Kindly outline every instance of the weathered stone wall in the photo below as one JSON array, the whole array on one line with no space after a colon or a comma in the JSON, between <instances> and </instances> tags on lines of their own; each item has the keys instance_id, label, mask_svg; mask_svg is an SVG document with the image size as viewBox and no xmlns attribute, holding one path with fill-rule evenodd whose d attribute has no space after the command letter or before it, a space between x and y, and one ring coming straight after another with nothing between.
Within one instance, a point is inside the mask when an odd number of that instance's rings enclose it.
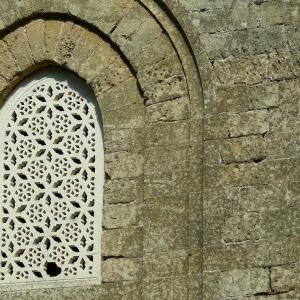
<instances>
[{"instance_id":1,"label":"weathered stone wall","mask_svg":"<svg viewBox=\"0 0 300 300\"><path fill-rule=\"evenodd\" d=\"M95 93L103 116L106 179L104 189L102 252L102 284L97 286L45 289L22 291L0 291L0 299L120 299L124 300L185 299L195 300L201 298L201 257L202 241L201 212L202 166L201 162L202 142L202 97L197 69L190 50L176 24L155 1L114 0L64 1L25 0L17 1L0 1L0 99L1 104L16 84L36 70L52 65L70 70L83 78Z\"/></svg>"},{"instance_id":2,"label":"weathered stone wall","mask_svg":"<svg viewBox=\"0 0 300 300\"><path fill-rule=\"evenodd\" d=\"M213 84L205 93L204 160L204 253L203 257L204 279L204 299L299 299L300 238L299 234L300 218L300 199L299 120L300 82L299 78L300 40L300 0L177 0L187 11L208 56L213 74Z\"/></svg>"},{"instance_id":3,"label":"weathered stone wall","mask_svg":"<svg viewBox=\"0 0 300 300\"><path fill-rule=\"evenodd\" d=\"M293 0L88 0L15 0L0 1L0 98L3 102L15 84L37 69L51 65L67 68L85 79L96 94L104 119L104 132L106 175L103 218L102 268L103 282L100 286L0 293L0 299L101 299L144 300L253 299L299 299L300 240L299 236L300 214L299 194L300 190L299 142L299 0ZM169 7L174 15L167 13ZM202 161L204 155L204 172Z\"/></svg>"}]
</instances>

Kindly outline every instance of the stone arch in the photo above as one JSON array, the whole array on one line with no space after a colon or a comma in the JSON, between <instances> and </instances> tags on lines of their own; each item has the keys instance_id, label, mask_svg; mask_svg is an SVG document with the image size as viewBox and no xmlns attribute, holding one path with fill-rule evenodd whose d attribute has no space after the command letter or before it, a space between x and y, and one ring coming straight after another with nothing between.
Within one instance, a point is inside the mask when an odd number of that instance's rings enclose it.
<instances>
[{"instance_id":1,"label":"stone arch","mask_svg":"<svg viewBox=\"0 0 300 300\"><path fill-rule=\"evenodd\" d=\"M8 59L0 64L0 85L3 99L7 89L38 65L53 63L71 70L87 81L99 99L104 121L107 179L104 191L104 197L103 282L120 283L112 288L105 284L89 293L106 294L135 293L140 300L152 289L163 295L161 284L168 285L169 278L182 278L182 282L199 287L196 276L200 275L200 267L195 269L191 261L200 261L201 238L202 142L202 119L203 99L197 65L193 59L192 50L167 8L160 5L160 1L105 1L34 1L22 0L17 3L7 2L1 3L3 44L0 51ZM89 67L83 68L80 59L75 59L77 49L80 53L80 33L92 40L91 44L110 49L105 57L113 56L114 60L95 77L93 56L86 57L86 52L81 52L82 58L90 60ZM40 49L45 46L46 39L35 36L44 32L35 29L42 25L47 36L52 26L55 49L62 45L61 51L57 57L42 57ZM172 279L168 289L176 294L176 280ZM179 266L171 271L165 263L166 259ZM23 45L27 50L17 53L16 45ZM119 52L109 46L108 40L118 48ZM162 284L155 281L156 277L163 277ZM95 33L89 26L96 28L103 34ZM165 210L170 212L166 218L161 215ZM158 239L163 228L163 240ZM79 42L72 48L72 40ZM63 43L62 34L67 37ZM50 47L46 53L51 56ZM166 269L159 270L160 264ZM120 243L122 247L112 247Z\"/></svg>"}]
</instances>

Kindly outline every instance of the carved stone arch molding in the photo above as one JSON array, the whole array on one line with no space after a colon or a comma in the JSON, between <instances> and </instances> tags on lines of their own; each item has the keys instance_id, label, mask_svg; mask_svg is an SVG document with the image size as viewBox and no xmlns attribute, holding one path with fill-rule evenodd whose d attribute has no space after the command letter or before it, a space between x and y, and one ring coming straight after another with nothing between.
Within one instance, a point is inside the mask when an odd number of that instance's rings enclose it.
<instances>
[{"instance_id":1,"label":"carved stone arch molding","mask_svg":"<svg viewBox=\"0 0 300 300\"><path fill-rule=\"evenodd\" d=\"M56 1L22 0L18 1L1 1L0 6L0 99L3 104L16 84L37 70L53 66L67 69L81 77L92 89L99 104L103 120L105 155L105 172L102 245L102 281L101 285L72 288L57 288L46 290L0 292L1 297L32 299L32 293L39 299L44 297L44 293L60 299L147 299L201 299L202 203L201 199L202 183L202 116L203 104L202 89L197 64L194 59L192 48L182 28L163 2L124 0Z\"/></svg>"}]
</instances>

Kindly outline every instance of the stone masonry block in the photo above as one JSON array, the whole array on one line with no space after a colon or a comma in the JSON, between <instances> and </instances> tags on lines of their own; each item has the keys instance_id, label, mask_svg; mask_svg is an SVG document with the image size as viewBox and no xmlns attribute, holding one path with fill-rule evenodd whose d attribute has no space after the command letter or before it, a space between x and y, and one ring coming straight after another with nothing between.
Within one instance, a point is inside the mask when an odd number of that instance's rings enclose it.
<instances>
[{"instance_id":1,"label":"stone masonry block","mask_svg":"<svg viewBox=\"0 0 300 300\"><path fill-rule=\"evenodd\" d=\"M161 254L159 253L145 254L143 262L143 274L146 279L153 279L159 277L178 276L182 276L188 274L188 254L184 251L175 251L173 252L166 252Z\"/></svg>"},{"instance_id":2,"label":"stone masonry block","mask_svg":"<svg viewBox=\"0 0 300 300\"><path fill-rule=\"evenodd\" d=\"M178 120L183 120L188 119L189 115L189 101L187 97L184 97L176 99L173 100L160 103L151 105L147 107L146 108L146 121L150 123L153 122L163 121L168 122Z\"/></svg>"},{"instance_id":3,"label":"stone masonry block","mask_svg":"<svg viewBox=\"0 0 300 300\"><path fill-rule=\"evenodd\" d=\"M154 300L158 299L163 300L169 300L172 289L172 285L171 280L170 278L159 278L161 279L143 280L143 283L142 281L143 300Z\"/></svg>"},{"instance_id":4,"label":"stone masonry block","mask_svg":"<svg viewBox=\"0 0 300 300\"><path fill-rule=\"evenodd\" d=\"M59 42L59 38L62 29L63 23L64 22L50 20L46 22L45 23L45 56L51 60L54 60L56 53L56 49L57 45Z\"/></svg>"},{"instance_id":5,"label":"stone masonry block","mask_svg":"<svg viewBox=\"0 0 300 300\"><path fill-rule=\"evenodd\" d=\"M239 114L225 114L208 116L205 120L205 125L207 130L205 134L205 139L217 139L237 137L256 134L264 134L268 132L270 128L269 119L269 114L268 110L258 110L256 111L251 111Z\"/></svg>"},{"instance_id":6,"label":"stone masonry block","mask_svg":"<svg viewBox=\"0 0 300 300\"><path fill-rule=\"evenodd\" d=\"M32 22L31 22L26 26L26 30L30 46L34 61L37 63L42 61L46 58L45 51L45 22L42 20L36 20Z\"/></svg>"},{"instance_id":7,"label":"stone masonry block","mask_svg":"<svg viewBox=\"0 0 300 300\"><path fill-rule=\"evenodd\" d=\"M145 202L142 207L142 220L145 226L146 225L173 224L177 223L181 223L186 221L188 216L188 195L181 195L183 196L167 197L163 197L159 199L151 200L150 199Z\"/></svg>"},{"instance_id":8,"label":"stone masonry block","mask_svg":"<svg viewBox=\"0 0 300 300\"><path fill-rule=\"evenodd\" d=\"M188 160L188 150L187 146L169 146L165 147L153 147L145 149L145 162L144 166L145 174L149 174L154 173L171 171L180 169L181 171L188 169L189 165Z\"/></svg>"},{"instance_id":9,"label":"stone masonry block","mask_svg":"<svg viewBox=\"0 0 300 300\"><path fill-rule=\"evenodd\" d=\"M216 297L222 298L231 297L243 296L260 293L270 293L269 278L270 274L268 269L260 268L253 269L239 269L215 273L204 273L204 283L205 299L212 299ZM219 286L216 291L215 286Z\"/></svg>"},{"instance_id":10,"label":"stone masonry block","mask_svg":"<svg viewBox=\"0 0 300 300\"><path fill-rule=\"evenodd\" d=\"M21 70L25 70L34 64L33 59L26 32L24 27L19 27L16 31L6 36L5 39L13 56L15 57L17 65L18 65Z\"/></svg>"},{"instance_id":11,"label":"stone masonry block","mask_svg":"<svg viewBox=\"0 0 300 300\"><path fill-rule=\"evenodd\" d=\"M296 281L296 270L294 265L289 266L275 267L271 268L271 286L273 291L277 293L281 293L290 291L295 289Z\"/></svg>"},{"instance_id":12,"label":"stone masonry block","mask_svg":"<svg viewBox=\"0 0 300 300\"><path fill-rule=\"evenodd\" d=\"M178 145L183 144L187 145L189 142L189 123L186 121L180 121L178 122L173 122L149 124L146 126L145 135L145 147L149 147L157 145L165 145L165 146L174 144Z\"/></svg>"},{"instance_id":13,"label":"stone masonry block","mask_svg":"<svg viewBox=\"0 0 300 300\"><path fill-rule=\"evenodd\" d=\"M134 2L133 0L112 0L108 2L105 0L93 0L89 2L89 6L84 15L84 18L96 26L100 29L107 34L111 32L117 23L122 19L124 15L126 15L131 8ZM94 12L97 11L97 14Z\"/></svg>"},{"instance_id":14,"label":"stone masonry block","mask_svg":"<svg viewBox=\"0 0 300 300\"><path fill-rule=\"evenodd\" d=\"M118 204L114 205L106 206L103 211L103 226L105 229L109 229L126 228L139 225L138 224L138 206L135 204Z\"/></svg>"},{"instance_id":15,"label":"stone masonry block","mask_svg":"<svg viewBox=\"0 0 300 300\"><path fill-rule=\"evenodd\" d=\"M115 256L132 257L137 257L141 255L142 251L142 230L139 228L134 228L130 229L126 228L127 229L104 230L102 238L102 256L109 257Z\"/></svg>"},{"instance_id":16,"label":"stone masonry block","mask_svg":"<svg viewBox=\"0 0 300 300\"><path fill-rule=\"evenodd\" d=\"M55 61L60 64L65 64L69 61L72 56L78 42L78 41L84 32L84 31L80 26L76 25L72 22L67 22L63 23L61 30L59 41L56 48Z\"/></svg>"},{"instance_id":17,"label":"stone masonry block","mask_svg":"<svg viewBox=\"0 0 300 300\"><path fill-rule=\"evenodd\" d=\"M265 84L250 86L237 86L231 87L223 86L217 87L216 92L216 98L215 102L210 102L206 103L206 112L211 114L216 113L231 112L239 112L259 109L277 107L279 104L279 93L278 84L274 83L270 84Z\"/></svg>"},{"instance_id":18,"label":"stone masonry block","mask_svg":"<svg viewBox=\"0 0 300 300\"><path fill-rule=\"evenodd\" d=\"M7 44L1 40L0 45L0 74L4 79L9 80L10 80L15 77L19 69L13 56L9 49Z\"/></svg>"},{"instance_id":19,"label":"stone masonry block","mask_svg":"<svg viewBox=\"0 0 300 300\"><path fill-rule=\"evenodd\" d=\"M111 258L113 259L108 259L102 262L102 270L103 282L127 281L134 281L140 279L141 275L141 271L142 263L141 259L135 258L116 258L118 259Z\"/></svg>"},{"instance_id":20,"label":"stone masonry block","mask_svg":"<svg viewBox=\"0 0 300 300\"><path fill-rule=\"evenodd\" d=\"M151 226L147 225L144 226L143 243L143 248L145 253L164 251L181 250L188 248L188 222L184 221L184 222L169 223L165 223L160 225L155 225Z\"/></svg>"},{"instance_id":21,"label":"stone masonry block","mask_svg":"<svg viewBox=\"0 0 300 300\"><path fill-rule=\"evenodd\" d=\"M139 202L143 202L143 178L132 178L128 179L124 179L110 180L104 185L104 205L122 203Z\"/></svg>"},{"instance_id":22,"label":"stone masonry block","mask_svg":"<svg viewBox=\"0 0 300 300\"><path fill-rule=\"evenodd\" d=\"M106 155L106 163L105 170L111 179L118 179L123 178L138 177L142 175L143 171L144 156L140 153L119 152Z\"/></svg>"}]
</instances>

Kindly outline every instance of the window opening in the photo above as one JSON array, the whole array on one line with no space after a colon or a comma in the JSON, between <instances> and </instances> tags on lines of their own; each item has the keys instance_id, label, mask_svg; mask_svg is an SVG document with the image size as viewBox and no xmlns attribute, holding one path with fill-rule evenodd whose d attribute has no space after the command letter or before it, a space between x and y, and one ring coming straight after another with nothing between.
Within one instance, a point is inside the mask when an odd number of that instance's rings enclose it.
<instances>
[{"instance_id":1,"label":"window opening","mask_svg":"<svg viewBox=\"0 0 300 300\"><path fill-rule=\"evenodd\" d=\"M95 97L84 81L69 72L53 67L39 72L22 82L8 98L0 112L1 145L0 158L0 195L1 207L0 230L0 285L36 283L54 282L58 280L67 284L78 284L77 279L81 281L87 280L92 283L100 281L101 219L103 175L103 145L101 129L101 117Z\"/></svg>"}]
</instances>

